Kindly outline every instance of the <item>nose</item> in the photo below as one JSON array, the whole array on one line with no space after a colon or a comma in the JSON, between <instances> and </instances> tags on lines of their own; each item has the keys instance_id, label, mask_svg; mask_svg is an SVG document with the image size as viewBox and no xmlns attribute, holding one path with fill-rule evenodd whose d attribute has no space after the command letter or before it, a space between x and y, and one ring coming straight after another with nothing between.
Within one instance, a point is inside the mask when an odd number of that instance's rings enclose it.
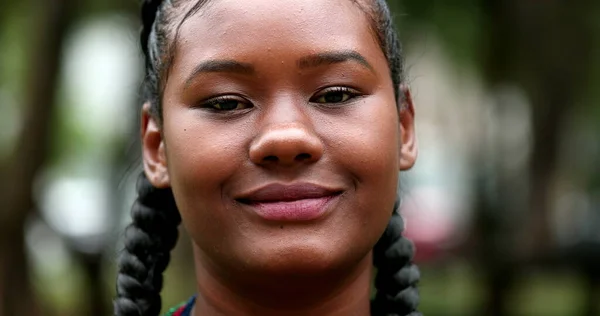
<instances>
[{"instance_id":1,"label":"nose","mask_svg":"<svg viewBox=\"0 0 600 316\"><path fill-rule=\"evenodd\" d=\"M323 145L320 139L310 130L301 124L295 123L289 123L284 125L274 126L265 129L251 144L249 152L250 160L255 164L263 166L271 166L275 165L286 166L292 166L300 164L304 164L313 163L319 160L323 154Z\"/></svg>"}]
</instances>

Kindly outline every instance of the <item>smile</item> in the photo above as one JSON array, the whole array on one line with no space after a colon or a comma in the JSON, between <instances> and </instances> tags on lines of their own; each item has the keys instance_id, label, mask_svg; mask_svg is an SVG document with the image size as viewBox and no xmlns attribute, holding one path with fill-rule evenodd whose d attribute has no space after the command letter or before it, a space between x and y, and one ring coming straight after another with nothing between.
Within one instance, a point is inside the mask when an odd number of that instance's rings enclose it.
<instances>
[{"instance_id":1,"label":"smile","mask_svg":"<svg viewBox=\"0 0 600 316\"><path fill-rule=\"evenodd\" d=\"M329 205L341 195L342 190L330 189L317 185L305 183L291 184L293 185L273 184L265 186L246 194L241 198L235 199L239 202L250 207L255 213L264 219L271 221L307 221L316 219L325 214Z\"/></svg>"}]
</instances>

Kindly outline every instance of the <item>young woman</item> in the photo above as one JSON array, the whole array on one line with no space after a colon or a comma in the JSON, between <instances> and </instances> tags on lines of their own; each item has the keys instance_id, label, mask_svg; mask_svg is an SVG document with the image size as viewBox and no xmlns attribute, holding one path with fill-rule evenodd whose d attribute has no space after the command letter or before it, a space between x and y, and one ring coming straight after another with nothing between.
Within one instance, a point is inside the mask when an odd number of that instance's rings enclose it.
<instances>
[{"instance_id":1,"label":"young woman","mask_svg":"<svg viewBox=\"0 0 600 316\"><path fill-rule=\"evenodd\" d=\"M142 47L146 58L145 103L142 110L143 173L138 184L138 198L132 210L133 222L125 232L125 248L119 261L115 315L156 316L161 311L162 274L169 261L169 253L176 243L178 225L182 222L193 242L198 294L185 305L170 311L175 315L203 316L222 315L420 315L416 310L419 272L412 262L413 244L401 236L403 221L396 211L399 171L410 169L418 155L413 125L414 111L410 92L404 84L401 50L385 0L163 0L146 0L143 5ZM370 302L373 267L377 269L375 298Z\"/></svg>"}]
</instances>

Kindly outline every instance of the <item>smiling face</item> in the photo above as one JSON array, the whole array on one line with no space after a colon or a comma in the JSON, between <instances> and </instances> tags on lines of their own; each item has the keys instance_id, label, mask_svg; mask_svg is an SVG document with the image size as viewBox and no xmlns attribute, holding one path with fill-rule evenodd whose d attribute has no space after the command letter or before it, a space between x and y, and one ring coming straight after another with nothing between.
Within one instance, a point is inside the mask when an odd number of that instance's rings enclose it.
<instances>
[{"instance_id":1,"label":"smiling face","mask_svg":"<svg viewBox=\"0 0 600 316\"><path fill-rule=\"evenodd\" d=\"M368 254L386 227L396 196L398 171L412 167L416 153L412 128L412 105L409 97L407 109L399 113L387 61L372 31L369 18L353 1L343 0L282 1L276 6L272 0L213 0L182 24L177 38L175 53L163 93L163 121L159 122L145 109L143 131L145 172L156 187L172 187L184 225L204 259L215 265L241 271L271 271L275 273L320 271L359 262Z\"/></svg>"}]
</instances>

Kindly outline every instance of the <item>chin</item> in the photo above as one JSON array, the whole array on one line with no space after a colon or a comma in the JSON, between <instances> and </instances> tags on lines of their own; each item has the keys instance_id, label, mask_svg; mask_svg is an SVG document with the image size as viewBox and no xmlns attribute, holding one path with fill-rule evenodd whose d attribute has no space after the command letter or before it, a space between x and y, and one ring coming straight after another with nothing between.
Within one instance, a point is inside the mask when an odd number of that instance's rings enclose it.
<instances>
[{"instance_id":1,"label":"chin","mask_svg":"<svg viewBox=\"0 0 600 316\"><path fill-rule=\"evenodd\" d=\"M257 273L277 275L292 275L306 276L313 275L317 276L330 274L335 271L346 270L359 262L368 254L370 249L366 246L363 250L346 246L348 243L338 238L312 237L292 235L286 238L266 239L254 242L252 248L245 247L242 249L252 249L251 253L245 255L247 267Z\"/></svg>"}]
</instances>

